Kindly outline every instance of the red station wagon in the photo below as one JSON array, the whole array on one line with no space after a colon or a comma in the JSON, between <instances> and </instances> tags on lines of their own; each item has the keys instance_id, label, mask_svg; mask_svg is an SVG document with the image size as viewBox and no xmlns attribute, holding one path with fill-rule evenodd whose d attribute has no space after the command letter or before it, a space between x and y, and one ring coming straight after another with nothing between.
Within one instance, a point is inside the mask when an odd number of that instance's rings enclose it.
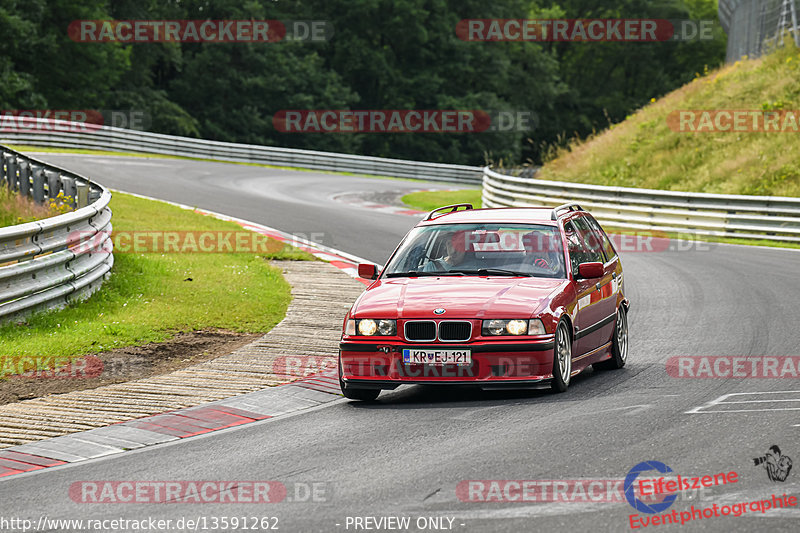
<instances>
[{"instance_id":1,"label":"red station wagon","mask_svg":"<svg viewBox=\"0 0 800 533\"><path fill-rule=\"evenodd\" d=\"M537 388L548 382L556 392L566 392L571 378L590 365L607 370L625 366L628 348L628 301L625 297L622 264L609 238L593 217L575 203L553 208L473 209L469 203L435 209L405 236L379 275L375 264L360 264L359 277L375 280L355 302L345 318L339 356L339 375L343 395L349 399L375 400L382 389L394 389L403 384L478 385L485 389L508 388Z\"/></svg>"}]
</instances>

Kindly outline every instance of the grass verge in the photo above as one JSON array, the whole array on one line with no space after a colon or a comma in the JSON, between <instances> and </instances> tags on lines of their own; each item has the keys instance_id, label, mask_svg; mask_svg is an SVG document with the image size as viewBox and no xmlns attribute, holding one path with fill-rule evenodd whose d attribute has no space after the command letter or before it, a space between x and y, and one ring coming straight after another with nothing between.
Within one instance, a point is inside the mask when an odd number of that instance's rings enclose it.
<instances>
[{"instance_id":1,"label":"grass verge","mask_svg":"<svg viewBox=\"0 0 800 533\"><path fill-rule=\"evenodd\" d=\"M22 357L77 357L126 346L136 346L167 340L177 333L209 329L219 329L245 333L263 333L269 330L283 318L291 298L290 288L278 269L271 267L265 259L314 259L312 256L289 246L278 245L272 253L116 253L112 274L99 291L86 301L55 312L37 314L28 318L22 326L11 323L0 326L0 355L6 359ZM111 204L115 232L140 231L243 231L240 226L160 202L143 199L115 192Z\"/></svg>"},{"instance_id":2,"label":"grass verge","mask_svg":"<svg viewBox=\"0 0 800 533\"><path fill-rule=\"evenodd\" d=\"M402 196L401 201L410 207L422 211L429 211L443 206L461 203L470 203L476 208L480 208L482 204L481 199L481 190L473 189L463 189L465 190L447 191L421 191L415 192Z\"/></svg>"},{"instance_id":3,"label":"grass verge","mask_svg":"<svg viewBox=\"0 0 800 533\"><path fill-rule=\"evenodd\" d=\"M800 109L800 53L789 38L787 46L759 59L739 61L698 77L692 82L641 109L624 121L585 141L577 142L559 152L556 158L543 166L537 177L543 179L629 187L730 194L800 196L800 164L797 157L797 123L791 124L784 131L752 132L743 131L709 132L710 128L693 132L680 131L679 111L697 111L731 110L763 112ZM703 122L694 121L695 130Z\"/></svg>"},{"instance_id":4,"label":"grass verge","mask_svg":"<svg viewBox=\"0 0 800 533\"><path fill-rule=\"evenodd\" d=\"M0 186L0 227L3 227L26 223L62 214L72 210L70 207L61 201L62 196L57 200L50 201L48 205L40 205L36 203L31 199L11 191L7 187Z\"/></svg>"}]
</instances>

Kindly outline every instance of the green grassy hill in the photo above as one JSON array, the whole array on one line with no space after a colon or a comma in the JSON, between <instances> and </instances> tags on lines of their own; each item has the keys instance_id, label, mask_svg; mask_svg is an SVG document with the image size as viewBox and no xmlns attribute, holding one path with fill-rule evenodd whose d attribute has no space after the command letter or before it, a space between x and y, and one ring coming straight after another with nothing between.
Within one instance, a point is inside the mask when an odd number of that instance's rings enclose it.
<instances>
[{"instance_id":1,"label":"green grassy hill","mask_svg":"<svg viewBox=\"0 0 800 533\"><path fill-rule=\"evenodd\" d=\"M585 141L574 143L541 168L538 178L607 185L716 193L787 196L800 196L800 133L789 130L785 132L679 132L669 126L668 118L683 110L748 110L752 111L795 110L800 116L800 52L793 45L756 60L745 60L699 76L691 83L646 106L619 124Z\"/></svg>"}]
</instances>

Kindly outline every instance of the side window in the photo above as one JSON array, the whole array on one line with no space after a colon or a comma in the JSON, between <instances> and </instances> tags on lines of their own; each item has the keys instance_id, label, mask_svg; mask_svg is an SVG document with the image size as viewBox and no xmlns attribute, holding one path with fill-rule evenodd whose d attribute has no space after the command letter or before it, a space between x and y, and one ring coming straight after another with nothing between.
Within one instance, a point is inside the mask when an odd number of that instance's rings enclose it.
<instances>
[{"instance_id":1,"label":"side window","mask_svg":"<svg viewBox=\"0 0 800 533\"><path fill-rule=\"evenodd\" d=\"M590 226L588 217L579 217L572 220L577 231L579 240L583 245L585 253L585 258L583 262L599 262L604 263L602 240L595 230Z\"/></svg>"},{"instance_id":2,"label":"side window","mask_svg":"<svg viewBox=\"0 0 800 533\"><path fill-rule=\"evenodd\" d=\"M585 260L586 253L577 232L571 220L564 225L565 234L567 241L569 258L572 272L575 273L578 271L578 265L583 262L587 262Z\"/></svg>"},{"instance_id":3,"label":"side window","mask_svg":"<svg viewBox=\"0 0 800 533\"><path fill-rule=\"evenodd\" d=\"M606 262L613 260L617 254L610 240L594 218L586 217L585 220L587 220L589 224L597 235L600 240L606 258Z\"/></svg>"}]
</instances>

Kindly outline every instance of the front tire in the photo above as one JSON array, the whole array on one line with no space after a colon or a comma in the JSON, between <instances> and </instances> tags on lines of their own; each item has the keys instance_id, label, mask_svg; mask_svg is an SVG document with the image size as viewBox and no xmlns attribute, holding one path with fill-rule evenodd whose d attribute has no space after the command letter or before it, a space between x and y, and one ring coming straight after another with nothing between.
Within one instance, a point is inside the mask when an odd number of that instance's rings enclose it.
<instances>
[{"instance_id":1,"label":"front tire","mask_svg":"<svg viewBox=\"0 0 800 533\"><path fill-rule=\"evenodd\" d=\"M620 369L624 367L627 361L628 349L628 327L627 314L624 307L621 304L617 312L614 334L612 340L612 355L611 359L592 365L602 370L611 370Z\"/></svg>"},{"instance_id":2,"label":"front tire","mask_svg":"<svg viewBox=\"0 0 800 533\"><path fill-rule=\"evenodd\" d=\"M344 397L349 399L363 401L375 401L379 395L381 391L380 389L353 389L347 388L342 378L341 359L340 357L339 364L339 380L340 388Z\"/></svg>"},{"instance_id":3,"label":"front tire","mask_svg":"<svg viewBox=\"0 0 800 533\"><path fill-rule=\"evenodd\" d=\"M348 389L342 386L342 392L344 396L349 399L355 400L366 401L375 401L379 395L381 391L380 389Z\"/></svg>"},{"instance_id":4,"label":"front tire","mask_svg":"<svg viewBox=\"0 0 800 533\"><path fill-rule=\"evenodd\" d=\"M565 392L568 388L571 377L572 355L572 341L565 321L561 321L557 328L555 337L553 371L553 378L551 383L551 387L554 392L561 393Z\"/></svg>"}]
</instances>

